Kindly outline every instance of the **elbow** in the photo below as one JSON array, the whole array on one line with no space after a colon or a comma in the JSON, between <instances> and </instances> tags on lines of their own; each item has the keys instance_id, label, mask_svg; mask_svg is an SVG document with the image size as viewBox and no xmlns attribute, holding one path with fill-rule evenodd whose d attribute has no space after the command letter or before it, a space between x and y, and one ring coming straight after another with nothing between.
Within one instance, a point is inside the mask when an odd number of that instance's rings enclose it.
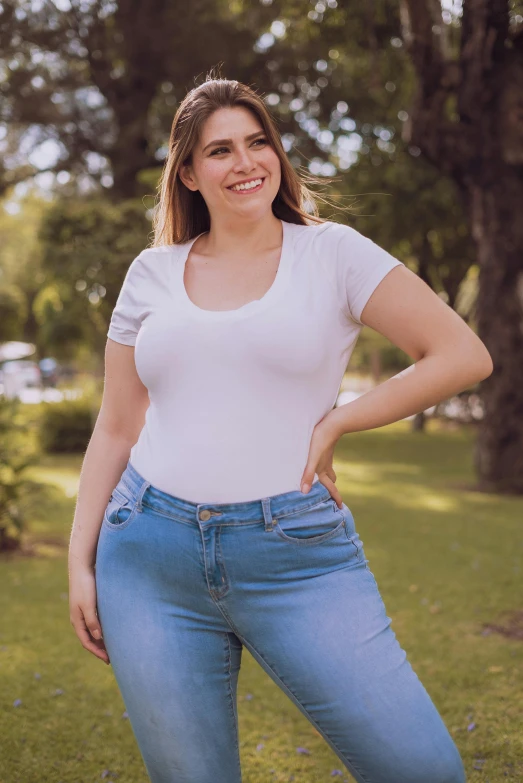
<instances>
[{"instance_id":1,"label":"elbow","mask_svg":"<svg viewBox=\"0 0 523 783\"><path fill-rule=\"evenodd\" d=\"M494 369L494 364L491 356L485 345L481 341L480 347L475 349L473 362L476 373L476 383L484 380L492 374ZM472 356L471 358L471 364L472 362Z\"/></svg>"},{"instance_id":2,"label":"elbow","mask_svg":"<svg viewBox=\"0 0 523 783\"><path fill-rule=\"evenodd\" d=\"M494 363L489 353L488 355L488 362L486 372L483 378L482 379L489 377L493 372L494 370Z\"/></svg>"},{"instance_id":3,"label":"elbow","mask_svg":"<svg viewBox=\"0 0 523 783\"><path fill-rule=\"evenodd\" d=\"M459 347L453 346L452 351L448 352L446 360L455 377L460 376L462 385L462 388L468 388L484 380L491 375L494 369L494 364L491 355L482 341L477 338L472 343L470 340L460 343Z\"/></svg>"}]
</instances>

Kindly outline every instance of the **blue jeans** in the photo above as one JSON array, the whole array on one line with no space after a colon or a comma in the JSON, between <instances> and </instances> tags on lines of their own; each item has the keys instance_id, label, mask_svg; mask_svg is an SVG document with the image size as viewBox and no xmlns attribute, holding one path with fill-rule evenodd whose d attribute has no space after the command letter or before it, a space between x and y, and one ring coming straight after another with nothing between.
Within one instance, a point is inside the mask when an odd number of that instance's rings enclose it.
<instances>
[{"instance_id":1,"label":"blue jeans","mask_svg":"<svg viewBox=\"0 0 523 783\"><path fill-rule=\"evenodd\" d=\"M436 708L399 645L348 507L338 508L326 487L317 481L307 495L295 490L254 501L225 504L196 504L165 493L148 483L129 462L106 507L97 547L96 568L97 607L106 649L148 774L153 783L241 783L236 694L243 645L323 737L358 783L464 783L465 773L459 752Z\"/></svg>"}]
</instances>

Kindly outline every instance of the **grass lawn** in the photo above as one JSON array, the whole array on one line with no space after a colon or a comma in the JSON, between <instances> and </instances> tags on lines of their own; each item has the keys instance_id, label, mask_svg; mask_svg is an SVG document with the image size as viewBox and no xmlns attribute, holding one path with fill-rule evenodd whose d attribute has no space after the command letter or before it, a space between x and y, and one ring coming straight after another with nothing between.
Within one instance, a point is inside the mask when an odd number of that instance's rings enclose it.
<instances>
[{"instance_id":1,"label":"grass lawn","mask_svg":"<svg viewBox=\"0 0 523 783\"><path fill-rule=\"evenodd\" d=\"M398 639L447 724L462 754L470 782L523 781L523 633L513 638L485 627L489 623L506 623L504 612L522 610L523 497L500 497L475 491L472 463L473 430L442 430L437 422L429 422L428 434L411 433L406 421L375 430L343 436L336 449L337 485L351 510ZM145 783L148 779L111 669L82 648L70 626L67 590L67 546L81 461L79 457L46 457L32 476L51 485L51 495L41 502L30 531L38 545L36 557L0 557L1 580L0 673L0 783L89 783L100 780ZM240 740L244 783L353 781L341 762L303 716L244 649L239 685Z\"/></svg>"}]
</instances>

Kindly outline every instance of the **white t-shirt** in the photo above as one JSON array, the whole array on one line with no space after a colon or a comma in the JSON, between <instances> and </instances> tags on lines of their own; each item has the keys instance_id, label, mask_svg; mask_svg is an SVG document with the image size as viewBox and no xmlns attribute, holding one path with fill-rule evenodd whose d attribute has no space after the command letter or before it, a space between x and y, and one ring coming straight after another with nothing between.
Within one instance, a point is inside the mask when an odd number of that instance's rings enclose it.
<instances>
[{"instance_id":1,"label":"white t-shirt","mask_svg":"<svg viewBox=\"0 0 523 783\"><path fill-rule=\"evenodd\" d=\"M220 503L248 501L299 489L314 426L334 407L351 354L363 325L359 319L369 297L386 274L401 262L354 229L333 221L307 226L283 221L283 244L279 267L273 284L264 296L232 311L203 310L190 301L183 282L184 265L196 237L186 243L144 249L131 263L112 314L108 337L126 345L134 345L137 373L148 390L150 402L143 428L130 453L130 462L140 474L156 488L194 503Z\"/></svg>"}]
</instances>

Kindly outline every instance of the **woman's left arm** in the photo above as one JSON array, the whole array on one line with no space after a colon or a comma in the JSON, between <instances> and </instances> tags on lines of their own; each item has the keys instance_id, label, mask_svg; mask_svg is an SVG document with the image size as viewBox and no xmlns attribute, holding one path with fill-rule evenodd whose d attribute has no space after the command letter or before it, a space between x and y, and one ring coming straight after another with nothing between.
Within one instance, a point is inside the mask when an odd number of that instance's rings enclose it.
<instances>
[{"instance_id":1,"label":"woman's left arm","mask_svg":"<svg viewBox=\"0 0 523 783\"><path fill-rule=\"evenodd\" d=\"M372 293L361 314L360 321L383 335L413 359L415 363L353 401L333 409L317 424L316 445L313 436L308 462L302 477L302 490L308 491L317 467L326 472L323 479L335 498L339 494L328 474L335 475L325 464L337 440L344 434L372 429L386 425L422 411L488 377L493 372L493 362L485 345L458 314L450 307L417 275L403 265L390 270Z\"/></svg>"},{"instance_id":2,"label":"woman's left arm","mask_svg":"<svg viewBox=\"0 0 523 783\"><path fill-rule=\"evenodd\" d=\"M420 412L488 377L493 372L493 362L485 345L458 314L450 307L420 278L405 266L397 266L388 273L374 291L361 314L361 321L387 338L414 360L414 364L398 373L354 401L331 410L331 422L339 435L380 427Z\"/></svg>"}]
</instances>

